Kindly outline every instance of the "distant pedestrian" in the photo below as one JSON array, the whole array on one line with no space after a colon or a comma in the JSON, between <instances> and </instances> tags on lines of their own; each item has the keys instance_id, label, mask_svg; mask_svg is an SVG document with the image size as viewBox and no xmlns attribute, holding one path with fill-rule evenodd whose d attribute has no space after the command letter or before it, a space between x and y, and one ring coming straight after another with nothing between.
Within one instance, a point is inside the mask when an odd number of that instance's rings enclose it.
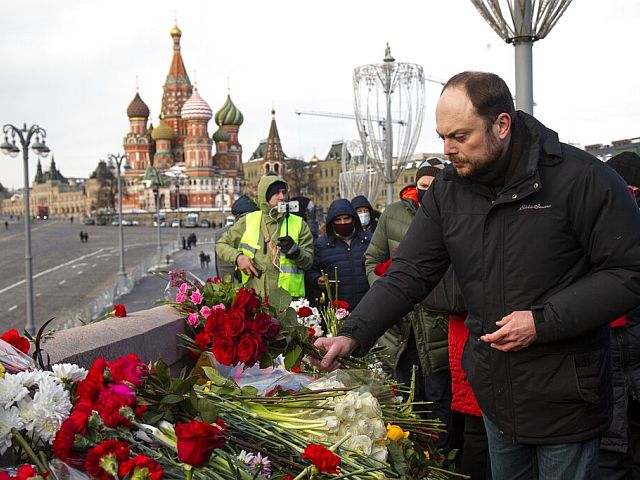
<instances>
[{"instance_id":1,"label":"distant pedestrian","mask_svg":"<svg viewBox=\"0 0 640 480\"><path fill-rule=\"evenodd\" d=\"M70 218L70 222L72 225L74 221L74 217L72 215Z\"/></svg>"},{"instance_id":2,"label":"distant pedestrian","mask_svg":"<svg viewBox=\"0 0 640 480\"><path fill-rule=\"evenodd\" d=\"M199 255L201 268L202 269L206 268L205 267L205 261L206 255L202 250Z\"/></svg>"},{"instance_id":3,"label":"distant pedestrian","mask_svg":"<svg viewBox=\"0 0 640 480\"><path fill-rule=\"evenodd\" d=\"M182 249L185 250L187 249L186 239L185 236L182 236Z\"/></svg>"},{"instance_id":4,"label":"distant pedestrian","mask_svg":"<svg viewBox=\"0 0 640 480\"><path fill-rule=\"evenodd\" d=\"M88 243L88 237L89 239L88 232L84 232L84 242L87 243Z\"/></svg>"},{"instance_id":5,"label":"distant pedestrian","mask_svg":"<svg viewBox=\"0 0 640 480\"><path fill-rule=\"evenodd\" d=\"M211 258L209 254L205 254L204 260L205 262L206 268L208 271L211 259Z\"/></svg>"},{"instance_id":6,"label":"distant pedestrian","mask_svg":"<svg viewBox=\"0 0 640 480\"><path fill-rule=\"evenodd\" d=\"M84 243L84 232L82 231L81 230L79 234L81 243Z\"/></svg>"},{"instance_id":7,"label":"distant pedestrian","mask_svg":"<svg viewBox=\"0 0 640 480\"><path fill-rule=\"evenodd\" d=\"M9 224L9 222L7 221L4 222L5 226L5 230L8 230Z\"/></svg>"}]
</instances>

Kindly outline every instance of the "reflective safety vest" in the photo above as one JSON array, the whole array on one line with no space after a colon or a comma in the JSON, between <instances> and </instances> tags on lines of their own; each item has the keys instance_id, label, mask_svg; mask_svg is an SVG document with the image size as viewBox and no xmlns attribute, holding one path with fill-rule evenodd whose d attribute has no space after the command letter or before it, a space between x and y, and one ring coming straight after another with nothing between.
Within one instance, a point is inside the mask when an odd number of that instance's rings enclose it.
<instances>
[{"instance_id":1,"label":"reflective safety vest","mask_svg":"<svg viewBox=\"0 0 640 480\"><path fill-rule=\"evenodd\" d=\"M278 280L278 286L284 289L291 295L295 297L305 297L304 278L304 271L298 268L293 261L289 259L283 254L279 255L280 269ZM239 243L239 250L245 255L252 259L260 248L259 241L260 233L262 226L262 211L258 210L247 214L245 231ZM284 222L288 222L288 234L296 244L299 244L299 239L302 228L302 218L295 215L290 215L282 223L280 227L280 236L287 236L287 226ZM242 271L242 283L245 284L251 278ZM264 253L269 257L269 252Z\"/></svg>"}]
</instances>

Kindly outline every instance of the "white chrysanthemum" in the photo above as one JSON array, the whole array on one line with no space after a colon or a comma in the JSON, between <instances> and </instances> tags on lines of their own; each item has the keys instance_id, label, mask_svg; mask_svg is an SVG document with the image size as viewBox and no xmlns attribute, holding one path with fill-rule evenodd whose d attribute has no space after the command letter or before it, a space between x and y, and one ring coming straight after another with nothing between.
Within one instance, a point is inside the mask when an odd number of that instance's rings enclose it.
<instances>
[{"instance_id":1,"label":"white chrysanthemum","mask_svg":"<svg viewBox=\"0 0 640 480\"><path fill-rule=\"evenodd\" d=\"M255 456L253 453L243 450L238 454L237 459L241 462L248 465L253 459Z\"/></svg>"},{"instance_id":2,"label":"white chrysanthemum","mask_svg":"<svg viewBox=\"0 0 640 480\"><path fill-rule=\"evenodd\" d=\"M49 372L45 372L50 374L41 377L38 383L37 390L32 401L28 397L24 399L19 404L25 423L25 427L28 431L32 431L45 442L52 443L55 436L61 425L68 417L72 407L69 394L63 387L58 379Z\"/></svg>"},{"instance_id":3,"label":"white chrysanthemum","mask_svg":"<svg viewBox=\"0 0 640 480\"><path fill-rule=\"evenodd\" d=\"M11 407L23 398L29 393L28 389L23 385L20 376L13 374L6 374L4 379L0 380L0 407L7 409Z\"/></svg>"},{"instance_id":4,"label":"white chrysanthemum","mask_svg":"<svg viewBox=\"0 0 640 480\"><path fill-rule=\"evenodd\" d=\"M15 405L7 409L0 409L0 455L4 454L11 445L12 439L11 429L15 428L20 431L24 426L24 424L19 410Z\"/></svg>"},{"instance_id":5,"label":"white chrysanthemum","mask_svg":"<svg viewBox=\"0 0 640 480\"><path fill-rule=\"evenodd\" d=\"M290 307L295 309L296 311L303 307L309 307L310 305L309 301L305 298L300 298L297 300L295 300L291 302Z\"/></svg>"},{"instance_id":6,"label":"white chrysanthemum","mask_svg":"<svg viewBox=\"0 0 640 480\"><path fill-rule=\"evenodd\" d=\"M62 364L56 364L52 366L53 374L58 378L63 381L72 382L76 382L84 379L87 374L87 370L77 365L68 363Z\"/></svg>"}]
</instances>

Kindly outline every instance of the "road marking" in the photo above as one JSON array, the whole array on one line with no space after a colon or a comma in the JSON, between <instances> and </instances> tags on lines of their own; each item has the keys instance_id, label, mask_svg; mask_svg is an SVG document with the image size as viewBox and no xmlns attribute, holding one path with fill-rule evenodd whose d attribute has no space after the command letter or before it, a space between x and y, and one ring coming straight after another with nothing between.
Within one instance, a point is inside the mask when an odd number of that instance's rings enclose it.
<instances>
[{"instance_id":1,"label":"road marking","mask_svg":"<svg viewBox=\"0 0 640 480\"><path fill-rule=\"evenodd\" d=\"M15 305L11 307L7 310L10 312L16 309L17 309L17 305Z\"/></svg>"},{"instance_id":2,"label":"road marking","mask_svg":"<svg viewBox=\"0 0 640 480\"><path fill-rule=\"evenodd\" d=\"M41 296L41 293L36 293L35 297L36 296L37 297Z\"/></svg>"},{"instance_id":3,"label":"road marking","mask_svg":"<svg viewBox=\"0 0 640 480\"><path fill-rule=\"evenodd\" d=\"M58 285L62 285L66 283L66 280L63 280L59 282Z\"/></svg>"},{"instance_id":4,"label":"road marking","mask_svg":"<svg viewBox=\"0 0 640 480\"><path fill-rule=\"evenodd\" d=\"M38 278L47 274L50 273L84 259L98 254L104 251L104 247L94 252L82 256L64 263L41 272L33 276L33 279ZM25 283L24 279L0 290L0 294L4 293Z\"/></svg>"},{"instance_id":5,"label":"road marking","mask_svg":"<svg viewBox=\"0 0 640 480\"><path fill-rule=\"evenodd\" d=\"M77 274L79 275L83 273L82 269L81 271L78 271Z\"/></svg>"},{"instance_id":6,"label":"road marking","mask_svg":"<svg viewBox=\"0 0 640 480\"><path fill-rule=\"evenodd\" d=\"M111 257L110 256L112 255L109 253L105 254L99 255L95 258Z\"/></svg>"},{"instance_id":7,"label":"road marking","mask_svg":"<svg viewBox=\"0 0 640 480\"><path fill-rule=\"evenodd\" d=\"M93 265L92 263L92 268L96 267L97 265L95 262Z\"/></svg>"}]
</instances>

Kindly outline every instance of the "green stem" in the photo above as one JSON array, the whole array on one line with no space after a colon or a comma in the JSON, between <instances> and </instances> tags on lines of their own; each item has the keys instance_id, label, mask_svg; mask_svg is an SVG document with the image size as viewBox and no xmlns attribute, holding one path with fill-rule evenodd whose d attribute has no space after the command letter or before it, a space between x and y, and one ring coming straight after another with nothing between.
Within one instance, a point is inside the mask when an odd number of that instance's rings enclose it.
<instances>
[{"instance_id":1,"label":"green stem","mask_svg":"<svg viewBox=\"0 0 640 480\"><path fill-rule=\"evenodd\" d=\"M48 468L35 453L29 444L22 435L16 428L12 428L11 431L13 437L23 449L27 455L38 469L40 474L44 474L48 472Z\"/></svg>"}]
</instances>

